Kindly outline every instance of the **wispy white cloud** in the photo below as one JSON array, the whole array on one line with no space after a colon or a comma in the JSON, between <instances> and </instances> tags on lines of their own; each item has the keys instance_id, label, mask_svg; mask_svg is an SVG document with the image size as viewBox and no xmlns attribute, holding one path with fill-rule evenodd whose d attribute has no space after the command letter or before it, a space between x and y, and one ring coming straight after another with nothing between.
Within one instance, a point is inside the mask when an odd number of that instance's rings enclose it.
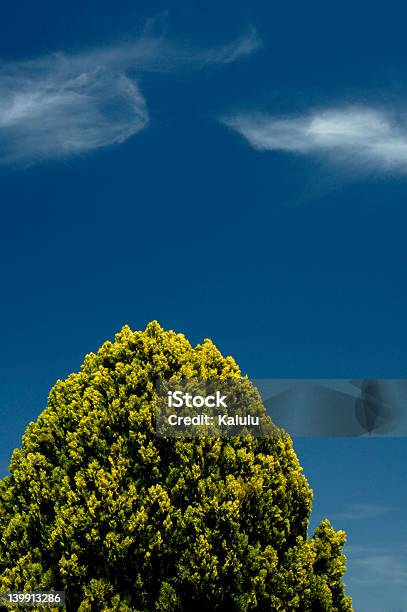
<instances>
[{"instance_id":1,"label":"wispy white cloud","mask_svg":"<svg viewBox=\"0 0 407 612\"><path fill-rule=\"evenodd\" d=\"M383 172L407 172L407 122L384 111L366 107L352 106L318 111L297 117L281 118L261 113L238 114L224 118L223 122L241 134L256 149L262 151L282 151L306 155L316 155L323 159L357 169L373 169Z\"/></svg>"},{"instance_id":2,"label":"wispy white cloud","mask_svg":"<svg viewBox=\"0 0 407 612\"><path fill-rule=\"evenodd\" d=\"M344 520L362 520L373 519L388 513L392 510L390 507L383 505L368 503L353 503L347 505L346 509L342 512L336 513L330 516L335 519Z\"/></svg>"},{"instance_id":3,"label":"wispy white cloud","mask_svg":"<svg viewBox=\"0 0 407 612\"><path fill-rule=\"evenodd\" d=\"M241 58L249 55L258 49L261 45L261 41L256 30L254 28L250 28L246 34L234 42L202 53L202 59L197 61L203 61L203 65L208 64L223 64L221 65L229 64Z\"/></svg>"},{"instance_id":4,"label":"wispy white cloud","mask_svg":"<svg viewBox=\"0 0 407 612\"><path fill-rule=\"evenodd\" d=\"M106 65L117 70L135 71L139 74L146 72L154 72L163 73L186 70L194 71L203 69L209 66L220 66L229 64L251 54L261 46L261 40L255 28L249 28L242 36L231 42L211 47L201 47L188 44L181 44L168 38L166 34L156 32L153 21L153 26L146 29L145 33L136 40L125 41L119 44L102 47L71 57L70 60L77 69L86 69L95 65Z\"/></svg>"},{"instance_id":5,"label":"wispy white cloud","mask_svg":"<svg viewBox=\"0 0 407 612\"><path fill-rule=\"evenodd\" d=\"M145 101L136 82L122 73L99 66L84 72L71 72L69 63L64 58L62 67L60 58L56 57L47 68L38 74L16 71L0 72L0 162L32 162L45 158L66 156L122 142L145 127L148 122L148 115Z\"/></svg>"},{"instance_id":6,"label":"wispy white cloud","mask_svg":"<svg viewBox=\"0 0 407 612\"><path fill-rule=\"evenodd\" d=\"M368 545L356 545L352 544L347 547L346 553L350 570L350 579L354 582L365 584L384 584L405 585L407 582L407 558L406 553L402 546L395 546L390 544L384 548L380 546Z\"/></svg>"},{"instance_id":7,"label":"wispy white cloud","mask_svg":"<svg viewBox=\"0 0 407 612\"><path fill-rule=\"evenodd\" d=\"M138 39L70 55L60 53L28 61L0 65L0 162L15 162L30 163L41 159L67 156L121 143L148 126L149 116L146 101L140 88L139 79L143 72L166 72L182 70L199 70L208 66L225 65L251 53L259 46L260 42L255 31L251 29L246 35L232 43L216 47L195 49L173 43L165 36L146 33Z\"/></svg>"},{"instance_id":8,"label":"wispy white cloud","mask_svg":"<svg viewBox=\"0 0 407 612\"><path fill-rule=\"evenodd\" d=\"M381 580L389 584L398 584L405 585L407 582L407 564L406 559L397 555L387 554L373 554L358 558L353 560L352 564L360 569L359 580L361 582L374 583Z\"/></svg>"}]
</instances>

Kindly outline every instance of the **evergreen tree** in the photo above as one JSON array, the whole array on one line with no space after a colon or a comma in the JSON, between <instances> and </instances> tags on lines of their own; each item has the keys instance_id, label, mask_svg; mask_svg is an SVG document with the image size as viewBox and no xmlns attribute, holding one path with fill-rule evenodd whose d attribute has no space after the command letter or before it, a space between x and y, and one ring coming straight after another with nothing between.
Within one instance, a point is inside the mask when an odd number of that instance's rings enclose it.
<instances>
[{"instance_id":1,"label":"evergreen tree","mask_svg":"<svg viewBox=\"0 0 407 612\"><path fill-rule=\"evenodd\" d=\"M9 474L0 484L0 590L66 590L68 611L235 611L352 611L351 599L345 595L342 579L346 564L342 551L346 534L334 531L328 521L323 521L311 539L306 535L313 495L303 474L289 436L216 438L162 438L155 436L155 381L173 376L181 378L240 378L239 368L231 357L224 358L210 340L193 348L183 335L164 330L154 321L142 332L134 332L126 325L113 342L106 342L97 354L88 354L79 373L72 374L64 381L58 381L50 392L48 405L36 421L29 424L20 449L13 451Z\"/></svg>"}]
</instances>

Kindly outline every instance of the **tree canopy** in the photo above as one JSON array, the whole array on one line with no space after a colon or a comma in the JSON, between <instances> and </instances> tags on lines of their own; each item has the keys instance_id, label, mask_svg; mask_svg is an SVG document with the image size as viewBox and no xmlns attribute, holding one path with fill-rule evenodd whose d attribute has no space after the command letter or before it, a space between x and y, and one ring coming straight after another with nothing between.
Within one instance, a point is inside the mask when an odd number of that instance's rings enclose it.
<instances>
[{"instance_id":1,"label":"tree canopy","mask_svg":"<svg viewBox=\"0 0 407 612\"><path fill-rule=\"evenodd\" d=\"M14 450L9 475L0 483L0 590L66 590L68 611L116 611L127 612L232 610L317 611L351 612L351 601L344 591L345 559L342 550L346 534L335 531L325 519L310 538L307 532L313 496L287 434L262 438L240 437L159 438L155 432L155 380L168 377L241 378L240 370L232 357L224 357L209 339L193 348L184 335L164 330L154 321L143 331L134 332L126 325L112 342L105 342L97 354L88 354L80 371L55 384L50 393L47 408L25 429L21 449Z\"/></svg>"}]
</instances>

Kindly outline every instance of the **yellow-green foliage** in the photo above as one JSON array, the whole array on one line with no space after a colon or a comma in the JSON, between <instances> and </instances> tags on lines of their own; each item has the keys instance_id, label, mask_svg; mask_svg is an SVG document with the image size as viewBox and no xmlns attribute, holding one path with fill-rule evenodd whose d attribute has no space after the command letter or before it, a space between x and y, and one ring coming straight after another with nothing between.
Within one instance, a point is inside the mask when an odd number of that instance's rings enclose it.
<instances>
[{"instance_id":1,"label":"yellow-green foliage","mask_svg":"<svg viewBox=\"0 0 407 612\"><path fill-rule=\"evenodd\" d=\"M344 594L342 581L345 565L342 549L346 535L334 531L325 520L311 539L306 538L312 495L287 435L267 439L235 438L158 439L154 432L154 384L158 377L240 377L239 368L231 357L224 358L209 339L194 349L183 335L165 331L154 321L142 332L134 332L126 325L113 342L106 342L97 354L88 355L80 371L57 383L50 393L48 407L25 431L22 448L13 453L9 476L0 483L0 587L4 590L65 589L68 599L68 610L91 611L173 611L252 610L351 611L351 602Z\"/></svg>"}]
</instances>

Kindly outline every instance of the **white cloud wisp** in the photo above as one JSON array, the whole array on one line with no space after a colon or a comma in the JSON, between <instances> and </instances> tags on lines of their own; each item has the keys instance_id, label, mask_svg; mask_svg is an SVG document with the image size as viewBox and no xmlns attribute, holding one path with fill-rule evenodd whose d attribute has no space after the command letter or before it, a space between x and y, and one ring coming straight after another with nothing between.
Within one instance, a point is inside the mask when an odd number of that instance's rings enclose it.
<instances>
[{"instance_id":1,"label":"white cloud wisp","mask_svg":"<svg viewBox=\"0 0 407 612\"><path fill-rule=\"evenodd\" d=\"M144 72L167 72L181 70L197 70L213 65L226 65L254 51L259 45L257 34L252 29L246 36L230 44L206 49L188 49L172 43L162 36L143 36L136 40L72 55L56 54L34 60L0 65L0 163L18 163L29 164L42 159L63 157L121 143L148 126L149 118L147 105L139 85L139 76Z\"/></svg>"},{"instance_id":2,"label":"white cloud wisp","mask_svg":"<svg viewBox=\"0 0 407 612\"><path fill-rule=\"evenodd\" d=\"M120 73L96 66L87 72L73 73L66 67L62 69L60 57L49 61L49 67L38 75L17 72L0 76L0 162L31 162L46 158L66 156L122 142L145 127L149 121L145 101L135 81Z\"/></svg>"},{"instance_id":3,"label":"white cloud wisp","mask_svg":"<svg viewBox=\"0 0 407 612\"><path fill-rule=\"evenodd\" d=\"M370 503L353 503L347 505L346 509L342 512L338 512L331 515L333 519L352 521L374 519L390 512L391 512L392 508L388 506L381 505Z\"/></svg>"},{"instance_id":4,"label":"white cloud wisp","mask_svg":"<svg viewBox=\"0 0 407 612\"><path fill-rule=\"evenodd\" d=\"M130 78L122 71L113 70L110 66L95 64L81 71L73 59L58 55L37 62L3 67L0 71L0 162L30 163L44 159L71 155L123 142L144 128L148 122L148 114L145 101L136 81Z\"/></svg>"},{"instance_id":5,"label":"white cloud wisp","mask_svg":"<svg viewBox=\"0 0 407 612\"><path fill-rule=\"evenodd\" d=\"M238 132L256 149L262 151L283 151L292 153L314 155L352 169L376 170L385 173L407 173L407 123L395 119L387 113L366 107L348 107L316 112L308 115L291 118L278 118L260 113L236 115L222 119L224 123Z\"/></svg>"}]
</instances>

